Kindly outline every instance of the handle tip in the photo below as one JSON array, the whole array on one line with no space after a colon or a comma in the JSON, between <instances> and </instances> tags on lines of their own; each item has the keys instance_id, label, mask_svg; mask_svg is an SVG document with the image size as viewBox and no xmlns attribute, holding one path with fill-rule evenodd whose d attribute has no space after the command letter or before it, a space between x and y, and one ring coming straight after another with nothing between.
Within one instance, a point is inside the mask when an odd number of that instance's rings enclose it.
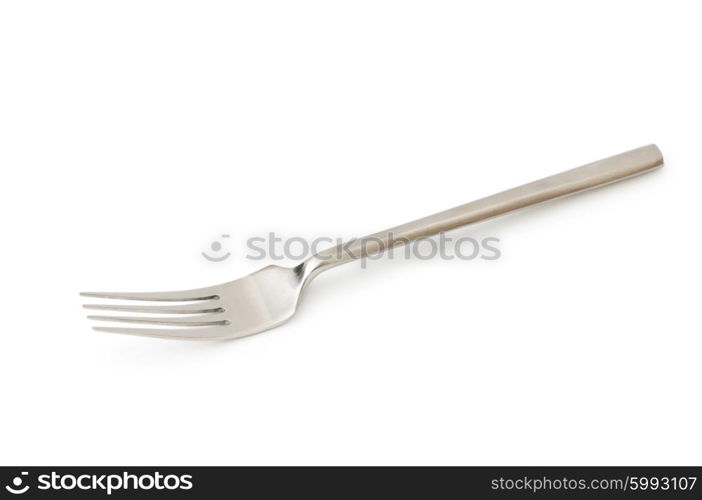
<instances>
[{"instance_id":1,"label":"handle tip","mask_svg":"<svg viewBox=\"0 0 702 500\"><path fill-rule=\"evenodd\" d=\"M651 164L652 164L651 169L655 169L660 168L664 166L664 162L663 155L659 147L655 144L650 144L639 149L643 151Z\"/></svg>"}]
</instances>

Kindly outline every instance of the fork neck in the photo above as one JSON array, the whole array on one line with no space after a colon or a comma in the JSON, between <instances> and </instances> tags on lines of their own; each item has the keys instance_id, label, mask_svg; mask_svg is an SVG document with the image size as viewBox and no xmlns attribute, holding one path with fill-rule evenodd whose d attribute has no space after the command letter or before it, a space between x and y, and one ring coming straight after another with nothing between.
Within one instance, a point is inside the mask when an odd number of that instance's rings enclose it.
<instances>
[{"instance_id":1,"label":"fork neck","mask_svg":"<svg viewBox=\"0 0 702 500\"><path fill-rule=\"evenodd\" d=\"M390 247L409 242L411 240L397 241L393 239L393 229L365 237L361 239L353 239L345 243L323 250L312 256L293 269L301 280L303 288L317 276L327 270L361 258L379 253Z\"/></svg>"},{"instance_id":2,"label":"fork neck","mask_svg":"<svg viewBox=\"0 0 702 500\"><path fill-rule=\"evenodd\" d=\"M341 264L342 262L336 262L322 259L318 255L314 255L293 268L294 271L300 280L302 284L303 289L317 276L326 270Z\"/></svg>"}]
</instances>

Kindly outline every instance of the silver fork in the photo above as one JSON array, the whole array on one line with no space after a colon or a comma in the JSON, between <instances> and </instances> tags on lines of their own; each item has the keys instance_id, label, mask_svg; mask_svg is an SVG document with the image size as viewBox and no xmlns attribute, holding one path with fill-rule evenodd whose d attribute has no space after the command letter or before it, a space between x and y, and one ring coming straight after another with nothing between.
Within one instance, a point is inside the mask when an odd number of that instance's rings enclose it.
<instances>
[{"instance_id":1,"label":"silver fork","mask_svg":"<svg viewBox=\"0 0 702 500\"><path fill-rule=\"evenodd\" d=\"M261 332L279 325L292 317L297 309L302 293L315 276L330 268L381 252L387 248L484 220L530 206L632 177L664 166L660 150L654 145L649 145L539 180L362 238L323 251L294 267L269 266L240 279L214 286L181 291L146 293L117 293L85 292L81 296L136 301L156 301L159 305L103 304L86 304L84 308L142 314L142 316L114 316L92 315L88 319L148 325L164 325L172 328L93 327L96 331L176 339L208 340L237 338Z\"/></svg>"}]
</instances>

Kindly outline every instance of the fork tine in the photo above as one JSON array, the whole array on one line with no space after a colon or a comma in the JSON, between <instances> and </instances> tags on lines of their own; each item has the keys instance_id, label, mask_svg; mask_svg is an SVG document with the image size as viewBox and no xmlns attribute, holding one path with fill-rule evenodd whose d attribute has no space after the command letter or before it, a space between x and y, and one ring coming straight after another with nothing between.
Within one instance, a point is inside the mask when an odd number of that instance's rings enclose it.
<instances>
[{"instance_id":1,"label":"fork tine","mask_svg":"<svg viewBox=\"0 0 702 500\"><path fill-rule=\"evenodd\" d=\"M146 313L179 314L214 313L224 312L224 308L220 306L217 301L210 301L206 302L199 302L192 304L188 304L173 306L161 305L153 306L106 304L86 304L82 306L86 309Z\"/></svg>"},{"instance_id":2,"label":"fork tine","mask_svg":"<svg viewBox=\"0 0 702 500\"><path fill-rule=\"evenodd\" d=\"M102 321L107 321L148 324L176 326L205 326L226 325L230 322L222 319L209 319L217 317L213 315L180 318L178 317L135 317L113 316L91 315L87 319Z\"/></svg>"},{"instance_id":3,"label":"fork tine","mask_svg":"<svg viewBox=\"0 0 702 500\"><path fill-rule=\"evenodd\" d=\"M94 331L109 333L132 335L157 338L184 340L219 340L232 337L227 328L216 327L202 328L173 329L134 328L116 327L93 327Z\"/></svg>"},{"instance_id":4,"label":"fork tine","mask_svg":"<svg viewBox=\"0 0 702 500\"><path fill-rule=\"evenodd\" d=\"M81 296L98 298L149 301L195 301L215 299L219 298L212 288L197 289L180 291L164 292L80 292Z\"/></svg>"}]
</instances>

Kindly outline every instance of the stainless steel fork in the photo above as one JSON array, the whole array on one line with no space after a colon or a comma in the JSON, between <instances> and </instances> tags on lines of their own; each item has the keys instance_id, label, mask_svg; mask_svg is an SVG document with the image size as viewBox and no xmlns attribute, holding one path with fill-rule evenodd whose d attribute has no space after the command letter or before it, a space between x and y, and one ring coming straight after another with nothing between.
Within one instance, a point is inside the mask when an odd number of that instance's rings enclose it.
<instances>
[{"instance_id":1,"label":"stainless steel fork","mask_svg":"<svg viewBox=\"0 0 702 500\"><path fill-rule=\"evenodd\" d=\"M237 338L261 332L279 325L292 317L297 309L302 293L315 276L328 269L363 257L379 253L390 247L481 221L533 205L608 184L650 171L664 165L660 150L654 145L649 145L539 180L362 238L323 251L294 267L269 266L240 279L214 286L181 291L146 293L128 293L90 292L80 294L87 297L136 301L156 301L159 305L105 304L85 304L86 309L116 311L142 314L142 316L87 316L93 320L167 326L172 328L93 327L97 331L176 339L208 340Z\"/></svg>"}]
</instances>

